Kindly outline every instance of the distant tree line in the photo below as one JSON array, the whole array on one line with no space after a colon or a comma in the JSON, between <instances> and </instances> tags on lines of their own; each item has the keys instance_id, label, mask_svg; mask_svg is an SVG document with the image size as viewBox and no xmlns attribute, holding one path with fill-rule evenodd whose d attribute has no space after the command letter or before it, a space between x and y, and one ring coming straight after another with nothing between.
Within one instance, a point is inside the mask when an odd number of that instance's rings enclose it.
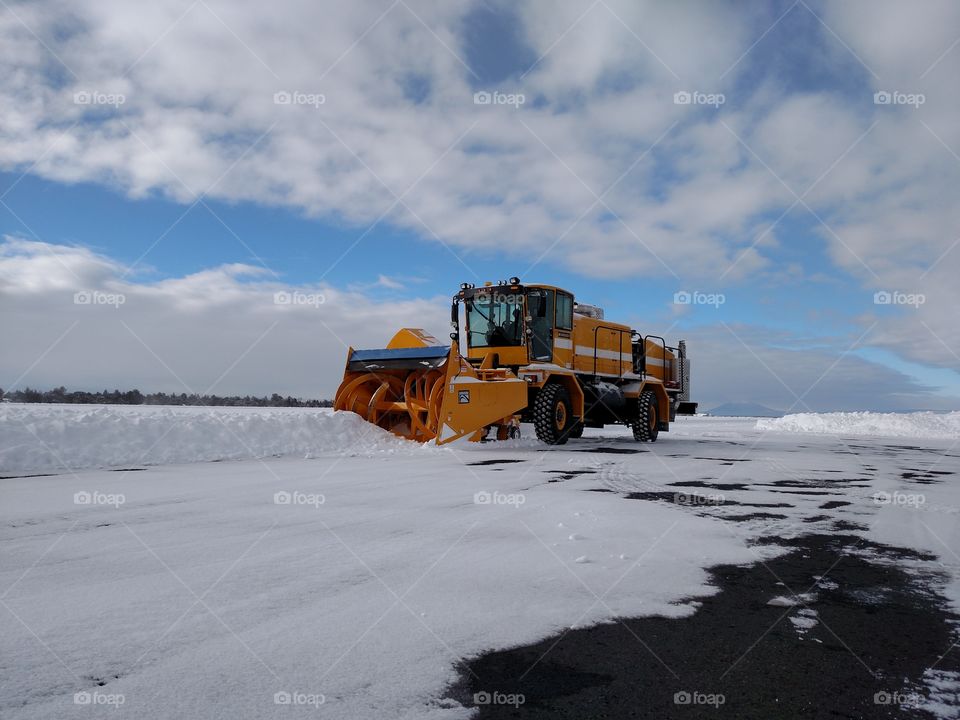
<instances>
[{"instance_id":1,"label":"distant tree line","mask_svg":"<svg viewBox=\"0 0 960 720\"><path fill-rule=\"evenodd\" d=\"M64 386L44 391L27 388L6 393L0 388L0 400L19 403L61 403L86 404L219 406L254 407L332 407L332 400L305 400L288 396L284 397L276 393L268 397L203 395L182 393L178 394L159 392L144 394L136 389L125 391L118 390L93 392L81 391L68 391Z\"/></svg>"}]
</instances>

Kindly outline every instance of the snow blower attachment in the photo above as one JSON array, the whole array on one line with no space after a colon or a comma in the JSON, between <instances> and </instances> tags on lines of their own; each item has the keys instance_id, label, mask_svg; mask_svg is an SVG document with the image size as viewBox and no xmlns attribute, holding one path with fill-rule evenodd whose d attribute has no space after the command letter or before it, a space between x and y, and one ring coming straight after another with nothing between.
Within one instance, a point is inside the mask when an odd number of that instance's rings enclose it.
<instances>
[{"instance_id":1,"label":"snow blower attachment","mask_svg":"<svg viewBox=\"0 0 960 720\"><path fill-rule=\"evenodd\" d=\"M384 349L360 350L349 349L344 378L335 396L334 409L355 412L368 421L405 438L423 442L433 440L440 445L468 435L474 440L484 439L492 430L498 439L519 437L519 413L527 404L527 384L506 368L474 367L459 354L458 344L443 345L423 330L406 328L399 331Z\"/></svg>"}]
</instances>

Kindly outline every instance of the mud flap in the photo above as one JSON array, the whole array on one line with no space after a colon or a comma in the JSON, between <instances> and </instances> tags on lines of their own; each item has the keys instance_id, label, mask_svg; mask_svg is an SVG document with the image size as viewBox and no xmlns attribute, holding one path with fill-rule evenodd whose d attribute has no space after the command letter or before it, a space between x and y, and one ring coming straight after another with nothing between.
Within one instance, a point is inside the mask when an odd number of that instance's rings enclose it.
<instances>
[{"instance_id":1,"label":"mud flap","mask_svg":"<svg viewBox=\"0 0 960 720\"><path fill-rule=\"evenodd\" d=\"M484 380L470 376L460 375L448 378L440 413L440 426L437 438L438 445L454 441L521 411L527 404L527 384L518 378Z\"/></svg>"}]
</instances>

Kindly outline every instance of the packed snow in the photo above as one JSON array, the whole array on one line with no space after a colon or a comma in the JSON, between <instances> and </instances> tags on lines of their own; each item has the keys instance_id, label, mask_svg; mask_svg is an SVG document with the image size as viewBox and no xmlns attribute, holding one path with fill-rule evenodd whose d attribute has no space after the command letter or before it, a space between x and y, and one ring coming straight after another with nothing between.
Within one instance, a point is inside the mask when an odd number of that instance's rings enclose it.
<instances>
[{"instance_id":1,"label":"packed snow","mask_svg":"<svg viewBox=\"0 0 960 720\"><path fill-rule=\"evenodd\" d=\"M756 420L756 429L762 430L861 436L873 436L923 438L945 438L960 439L960 412L941 413L927 412L905 413L837 412L833 413L801 413L788 415L781 418L764 418Z\"/></svg>"},{"instance_id":2,"label":"packed snow","mask_svg":"<svg viewBox=\"0 0 960 720\"><path fill-rule=\"evenodd\" d=\"M797 614L790 617L790 621L799 635L802 637L808 632L814 628L819 624L818 614L816 610L809 608L802 608Z\"/></svg>"},{"instance_id":3,"label":"packed snow","mask_svg":"<svg viewBox=\"0 0 960 720\"><path fill-rule=\"evenodd\" d=\"M904 471L956 473L960 468L948 440L926 439L894 451L886 440L858 439L856 448L832 435L798 435L757 429L753 419L684 417L654 444L637 445L625 428L587 429L583 439L558 448L539 445L526 425L522 441L435 447L400 441L347 414L310 410L33 406L0 406L0 465L3 469L0 507L0 634L4 669L0 716L22 719L91 717L91 710L139 718L291 717L291 705L332 718L466 718L474 711L444 697L466 657L544 639L562 630L643 615L689 616L711 589L707 567L753 563L784 550L750 541L767 536L791 537L829 527L826 515L869 525L865 538L933 553L949 598L960 608L960 488L954 478L917 485ZM816 600L783 592L796 631L815 635L815 616L793 608ZM743 512L740 503L778 503L776 514L736 524L720 520ZM858 482L804 495L791 484L850 477ZM669 496L673 502L624 498L645 493ZM718 487L677 487L707 479ZM824 511L825 500L843 506Z\"/></svg>"}]
</instances>

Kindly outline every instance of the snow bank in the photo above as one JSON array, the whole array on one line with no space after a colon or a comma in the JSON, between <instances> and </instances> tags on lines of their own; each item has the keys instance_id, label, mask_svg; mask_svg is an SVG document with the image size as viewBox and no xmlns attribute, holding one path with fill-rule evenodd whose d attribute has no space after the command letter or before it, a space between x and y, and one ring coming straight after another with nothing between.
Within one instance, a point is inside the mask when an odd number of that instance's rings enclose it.
<instances>
[{"instance_id":1,"label":"snow bank","mask_svg":"<svg viewBox=\"0 0 960 720\"><path fill-rule=\"evenodd\" d=\"M960 412L940 414L931 412L900 413L846 412L831 413L805 413L793 414L780 418L764 418L756 421L757 430L853 435L866 435L921 438L960 438Z\"/></svg>"},{"instance_id":2,"label":"snow bank","mask_svg":"<svg viewBox=\"0 0 960 720\"><path fill-rule=\"evenodd\" d=\"M426 447L399 439L350 413L335 413L327 409L299 408L223 408L160 406L106 406L39 404L1 404L0 409L0 473L74 470L78 469L257 458L280 455L307 456L321 454L356 455L425 452Z\"/></svg>"}]
</instances>

